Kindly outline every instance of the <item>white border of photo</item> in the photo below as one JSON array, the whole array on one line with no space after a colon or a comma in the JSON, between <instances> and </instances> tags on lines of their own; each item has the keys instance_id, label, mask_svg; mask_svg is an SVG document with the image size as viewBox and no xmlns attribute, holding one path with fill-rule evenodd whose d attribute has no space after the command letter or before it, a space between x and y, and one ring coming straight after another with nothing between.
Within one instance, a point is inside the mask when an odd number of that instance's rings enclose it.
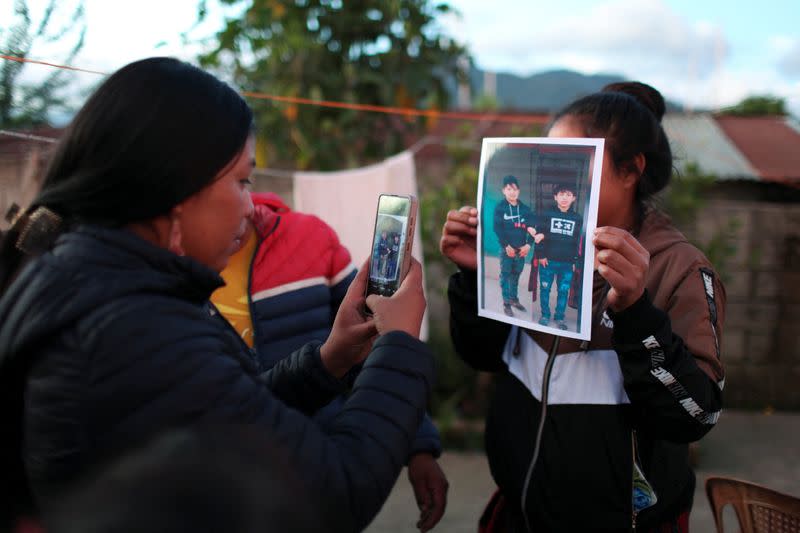
<instances>
[{"instance_id":1,"label":"white border of photo","mask_svg":"<svg viewBox=\"0 0 800 533\"><path fill-rule=\"evenodd\" d=\"M522 137L520 138L484 138L482 143L477 198L478 217L479 221L477 232L478 276L478 315L514 325L527 329L540 331L558 336L568 337L583 340L590 340L592 325L592 295L595 249L591 238L596 228L604 150L604 138L568 138ZM581 316L587 318L581 322L579 331L563 330L550 325L544 326L533 320L525 320L487 309L484 301L484 273L483 226L484 184L486 168L495 152L509 144L582 146L594 147L594 154L588 177L590 194L588 209L584 214L584 226L582 231L584 240L581 301L580 306Z\"/></svg>"}]
</instances>

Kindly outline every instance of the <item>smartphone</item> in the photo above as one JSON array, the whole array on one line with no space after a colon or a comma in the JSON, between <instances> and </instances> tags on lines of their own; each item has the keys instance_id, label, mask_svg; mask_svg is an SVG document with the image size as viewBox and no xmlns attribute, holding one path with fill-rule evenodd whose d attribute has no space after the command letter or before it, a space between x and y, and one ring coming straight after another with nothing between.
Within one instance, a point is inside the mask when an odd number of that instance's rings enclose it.
<instances>
[{"instance_id":1,"label":"smartphone","mask_svg":"<svg viewBox=\"0 0 800 533\"><path fill-rule=\"evenodd\" d=\"M417 214L417 199L412 195L400 195L383 194L379 195L372 245L372 251L369 268L369 278L365 295L373 294L390 296L396 292L409 269Z\"/></svg>"}]
</instances>

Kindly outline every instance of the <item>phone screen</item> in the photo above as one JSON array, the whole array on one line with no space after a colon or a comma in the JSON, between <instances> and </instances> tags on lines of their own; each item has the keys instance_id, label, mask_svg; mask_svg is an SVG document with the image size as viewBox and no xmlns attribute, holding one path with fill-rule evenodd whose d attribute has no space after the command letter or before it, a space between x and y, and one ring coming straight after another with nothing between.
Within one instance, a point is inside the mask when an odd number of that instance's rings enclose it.
<instances>
[{"instance_id":1,"label":"phone screen","mask_svg":"<svg viewBox=\"0 0 800 533\"><path fill-rule=\"evenodd\" d=\"M379 199L370 264L370 273L367 294L375 294L390 296L398 289L401 282L409 232L411 201L408 197L385 195L381 195Z\"/></svg>"}]
</instances>

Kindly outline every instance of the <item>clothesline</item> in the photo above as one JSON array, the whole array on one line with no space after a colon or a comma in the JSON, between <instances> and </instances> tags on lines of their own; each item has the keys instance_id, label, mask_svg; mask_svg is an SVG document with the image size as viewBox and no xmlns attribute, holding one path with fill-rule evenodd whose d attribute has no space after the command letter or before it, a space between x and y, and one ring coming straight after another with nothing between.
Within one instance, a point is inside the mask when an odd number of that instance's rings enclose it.
<instances>
[{"instance_id":1,"label":"clothesline","mask_svg":"<svg viewBox=\"0 0 800 533\"><path fill-rule=\"evenodd\" d=\"M24 139L33 141L51 143L56 143L58 139L54 138L35 135L20 132L16 132L7 130L0 129L0 135L4 135L12 137Z\"/></svg>"},{"instance_id":2,"label":"clothesline","mask_svg":"<svg viewBox=\"0 0 800 533\"><path fill-rule=\"evenodd\" d=\"M446 111L435 109L424 109L409 107L404 107L315 99L296 96L277 95L258 92L243 91L242 95L249 98L260 99L277 102L370 112L397 115L409 117L428 117L434 119L485 121L489 119L500 122L523 124L545 124L549 118L548 114L543 113L532 115L502 116L496 113L489 114L481 112L463 111ZM107 75L107 73L23 57L0 54L2 60L34 64L55 68L103 75Z\"/></svg>"}]
</instances>

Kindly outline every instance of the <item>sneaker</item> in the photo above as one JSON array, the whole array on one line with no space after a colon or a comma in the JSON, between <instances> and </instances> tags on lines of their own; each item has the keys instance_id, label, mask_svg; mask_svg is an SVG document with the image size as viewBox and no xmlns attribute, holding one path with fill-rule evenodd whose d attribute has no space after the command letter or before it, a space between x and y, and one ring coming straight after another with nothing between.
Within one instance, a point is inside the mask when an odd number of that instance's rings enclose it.
<instances>
[{"instance_id":1,"label":"sneaker","mask_svg":"<svg viewBox=\"0 0 800 533\"><path fill-rule=\"evenodd\" d=\"M504 304L503 307L504 313L508 316L513 317L514 315L513 310L512 312L511 305L509 304Z\"/></svg>"},{"instance_id":2,"label":"sneaker","mask_svg":"<svg viewBox=\"0 0 800 533\"><path fill-rule=\"evenodd\" d=\"M546 316L542 316L539 320L539 324L545 326L549 325L550 319L550 318Z\"/></svg>"},{"instance_id":3,"label":"sneaker","mask_svg":"<svg viewBox=\"0 0 800 533\"><path fill-rule=\"evenodd\" d=\"M527 311L525 307L518 301L520 300L510 300L510 305L519 310L523 312Z\"/></svg>"},{"instance_id":4,"label":"sneaker","mask_svg":"<svg viewBox=\"0 0 800 533\"><path fill-rule=\"evenodd\" d=\"M568 328L567 324L562 320L563 321L558 321L557 324L558 329L563 330L567 330Z\"/></svg>"}]
</instances>

